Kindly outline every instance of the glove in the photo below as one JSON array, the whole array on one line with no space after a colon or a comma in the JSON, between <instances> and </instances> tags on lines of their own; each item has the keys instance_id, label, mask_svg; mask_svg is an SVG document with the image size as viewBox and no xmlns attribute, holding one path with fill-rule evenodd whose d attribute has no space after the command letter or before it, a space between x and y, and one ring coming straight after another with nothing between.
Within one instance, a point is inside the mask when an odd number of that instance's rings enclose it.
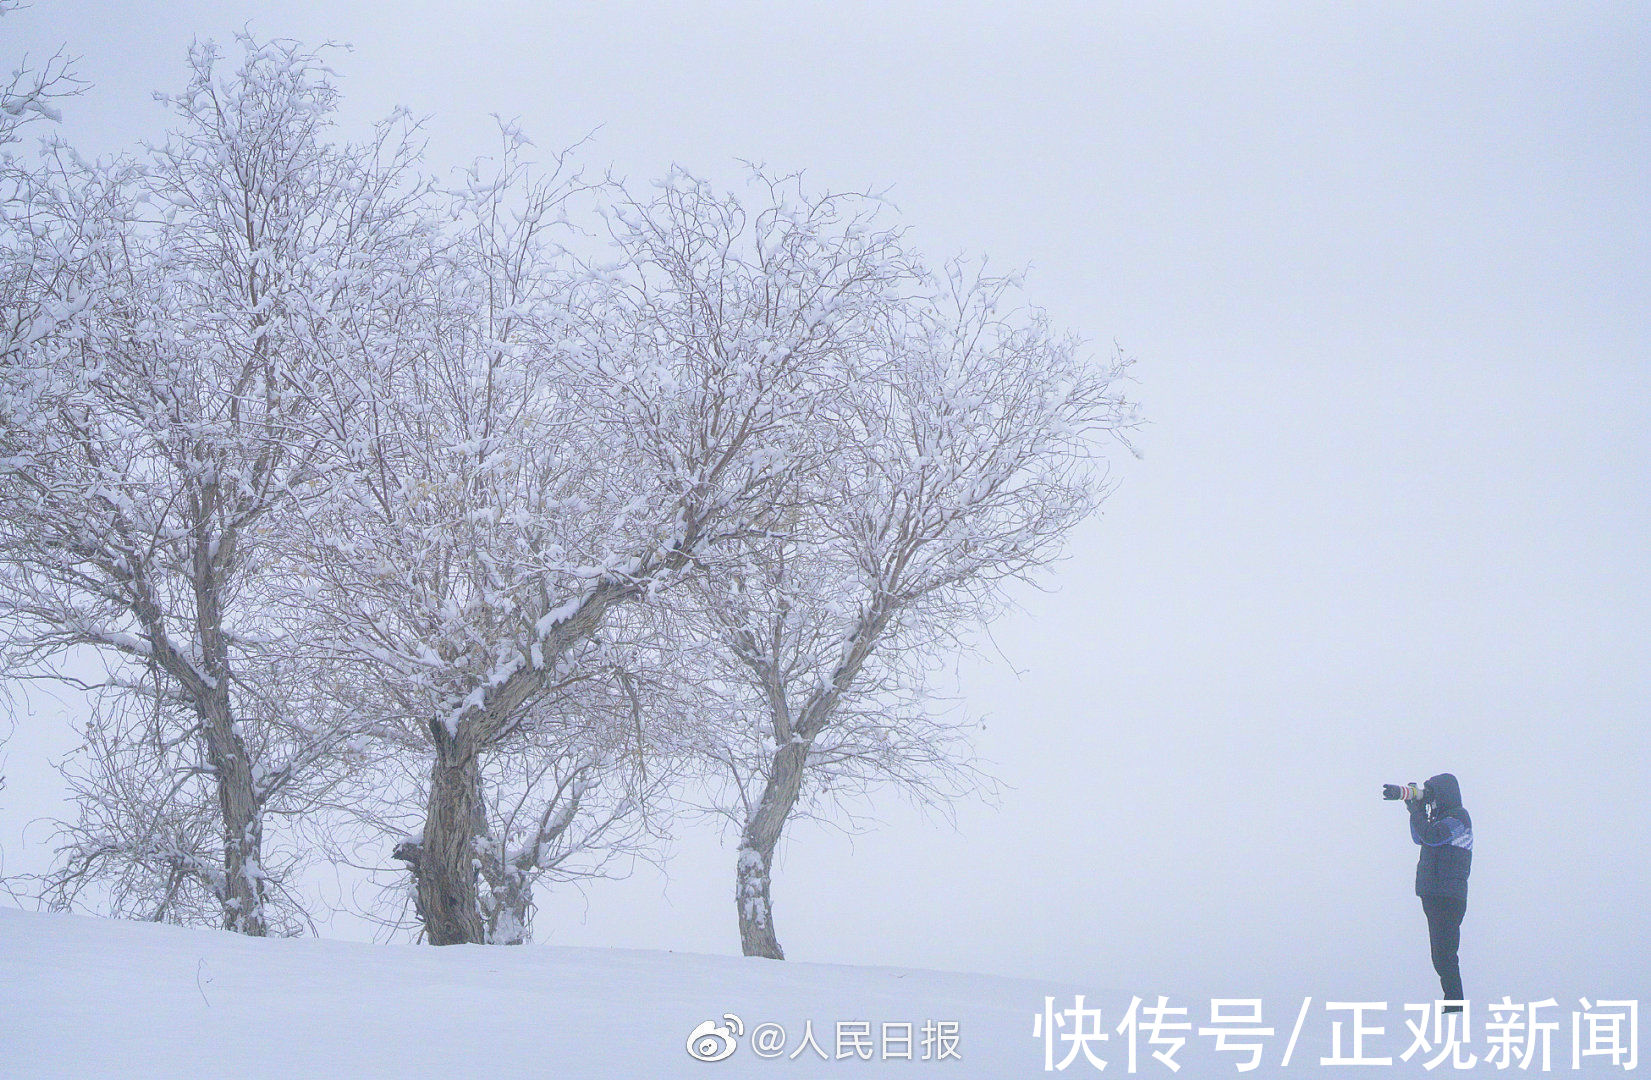
<instances>
[{"instance_id":1,"label":"glove","mask_svg":"<svg viewBox=\"0 0 1651 1080\"><path fill-rule=\"evenodd\" d=\"M1398 800L1404 797L1406 791L1402 786L1394 784L1384 784L1382 790L1383 798L1387 800Z\"/></svg>"}]
</instances>

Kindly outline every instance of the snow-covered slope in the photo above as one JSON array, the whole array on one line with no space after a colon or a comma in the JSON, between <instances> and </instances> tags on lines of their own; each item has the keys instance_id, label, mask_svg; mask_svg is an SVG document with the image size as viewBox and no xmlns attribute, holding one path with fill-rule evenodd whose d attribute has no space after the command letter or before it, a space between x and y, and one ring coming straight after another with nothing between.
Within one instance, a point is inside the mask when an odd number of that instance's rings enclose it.
<instances>
[{"instance_id":1,"label":"snow-covered slope","mask_svg":"<svg viewBox=\"0 0 1651 1080\"><path fill-rule=\"evenodd\" d=\"M880 1074L1005 1077L1041 1070L1041 1050L1030 1037L1031 1017L1051 988L992 977L617 949L387 946L313 940L253 940L213 931L0 909L0 1075L8 1077L296 1077L349 1080L427 1077L755 1077ZM696 1062L687 1053L688 1033L708 1019L725 1026L724 1013L739 1015L747 1032L733 1055L715 1063ZM928 1020L958 1023L960 1060L923 1062L922 1025ZM872 1063L836 1059L836 1022L868 1021L875 1046ZM883 1025L912 1024L913 1060L881 1060ZM787 1046L777 1059L757 1058L749 1037L765 1021L787 1031ZM788 1060L809 1019L829 1062L805 1048L803 1058Z\"/></svg>"},{"instance_id":2,"label":"snow-covered slope","mask_svg":"<svg viewBox=\"0 0 1651 1080\"><path fill-rule=\"evenodd\" d=\"M1058 1015L1076 1007L1076 993L1101 1014L1083 1017L1090 1054L1108 1063L1104 1076L1130 1076L1127 1034L1118 1027L1135 995L1113 986L1073 987L976 975L631 950L530 946L518 948L387 946L319 940L254 940L214 931L0 909L0 1078L289 1077L349 1080L482 1077L632 1078L819 1077L999 1078L1103 1075L1069 1036L1073 1018L1064 1017L1048 1060L1033 1023L1047 1005ZM1314 996L1304 1011L1293 987L1249 985L1241 992L1265 995L1263 1054L1255 1071L1237 1070L1248 1054L1217 1051L1210 1029L1210 997L1171 999L1190 1028L1162 1036L1186 1040L1172 1055L1179 1073L1155 1059L1142 1012L1135 1074L1192 1080L1212 1077L1427 1076L1503 1073L1493 1064L1483 1002L1475 1002L1469 1042L1459 1057L1442 1045L1398 1059L1414 1041L1397 987L1340 987L1343 1001L1388 999L1386 1011L1364 1013L1364 1057L1394 1059L1373 1069L1335 1063L1334 1024L1341 1024L1341 1059L1353 1057L1354 1015ZM1573 996L1556 1002L1540 1019L1553 1022L1551 1072L1573 1076L1639 1075L1648 1068L1596 1054L1572 1070ZM696 1061L688 1052L689 1034L701 1025L731 1026L724 1013L738 1016L743 1034L721 1061ZM774 1057L761 1057L756 1042L765 1023L783 1027L786 1043ZM869 1062L855 1055L853 1034L840 1046L838 1024L864 1025ZM947 1045L941 1025L956 1025L955 1055L939 1060ZM1283 1059L1299 1014L1304 1021L1287 1067ZM818 1052L802 1041L810 1022ZM713 1034L705 1045L712 1054L724 1044ZM1045 1072L1073 1054L1063 1073Z\"/></svg>"}]
</instances>

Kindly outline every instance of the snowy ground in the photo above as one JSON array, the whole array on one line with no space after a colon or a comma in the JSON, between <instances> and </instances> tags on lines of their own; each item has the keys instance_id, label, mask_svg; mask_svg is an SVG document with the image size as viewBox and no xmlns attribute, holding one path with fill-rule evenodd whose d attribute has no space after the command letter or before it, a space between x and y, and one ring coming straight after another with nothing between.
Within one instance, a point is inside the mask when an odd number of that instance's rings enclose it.
<instances>
[{"instance_id":1,"label":"snowy ground","mask_svg":"<svg viewBox=\"0 0 1651 1080\"><path fill-rule=\"evenodd\" d=\"M1128 1075L1127 1037L1115 1029L1134 995L1117 987L1051 985L977 975L786 962L663 952L534 946L518 948L384 946L317 940L248 940L219 932L0 909L0 1077L247 1077L389 1078L446 1077L1025 1077L1045 1075L1045 1044L1032 1031L1049 995L1056 1013L1075 1007L1075 992L1102 1010L1098 1028L1110 1037L1089 1045L1110 1076ZM1139 1036L1137 1075L1162 1077L1447 1075L1459 1072L1447 1056L1429 1073L1423 1066L1439 1049L1385 1066L1328 1065L1334 1020L1343 1022L1343 1057L1351 1056L1351 1013L1327 1013L1320 998L1311 1002L1289 1067L1280 1063L1302 1000L1264 997L1264 1022L1275 1028L1256 1071L1238 1073L1244 1053L1218 1053L1207 1035L1209 999L1182 998L1195 1031L1175 1057L1178 1074L1152 1058L1144 1028ZM1559 1022L1553 1037L1552 1072L1567 1075L1628 1075L1626 1055L1587 1058L1580 1073L1571 1068L1571 1013L1582 1006L1568 999L1541 1017ZM723 1025L725 1012L739 1016L745 1033L726 1059L703 1064L688 1056L688 1034L705 1021ZM1385 1027L1364 1048L1365 1057L1399 1056L1411 1042L1401 1002L1391 1001L1386 1014L1365 1014L1364 1025ZM838 1057L838 1022L868 1025L872 1061ZM787 1043L775 1058L759 1057L751 1041L764 1023L783 1026ZM938 1061L939 1039L925 1047L924 1026L956 1023L956 1057ZM1498 1074L1477 1017L1467 1051L1479 1056L1471 1074ZM1060 1076L1102 1076L1081 1052ZM826 1061L808 1046L792 1061L809 1021ZM1075 1045L1056 1040L1057 1065ZM899 1056L909 1023L911 1061Z\"/></svg>"}]
</instances>

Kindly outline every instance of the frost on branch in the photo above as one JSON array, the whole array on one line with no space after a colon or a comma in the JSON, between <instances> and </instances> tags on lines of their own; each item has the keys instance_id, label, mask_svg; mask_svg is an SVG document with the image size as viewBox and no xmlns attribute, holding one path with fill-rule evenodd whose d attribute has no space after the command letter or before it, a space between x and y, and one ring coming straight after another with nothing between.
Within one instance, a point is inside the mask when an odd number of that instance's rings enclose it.
<instances>
[{"instance_id":1,"label":"frost on branch","mask_svg":"<svg viewBox=\"0 0 1651 1080\"><path fill-rule=\"evenodd\" d=\"M79 95L86 86L74 73L74 61L59 51L38 67L33 66L27 56L18 59L17 66L0 86L0 162L9 162L8 153L4 148L20 139L19 131L31 122L42 119L52 122L61 122L61 114L57 103L64 98ZM21 6L16 0L0 0L0 19Z\"/></svg>"}]
</instances>

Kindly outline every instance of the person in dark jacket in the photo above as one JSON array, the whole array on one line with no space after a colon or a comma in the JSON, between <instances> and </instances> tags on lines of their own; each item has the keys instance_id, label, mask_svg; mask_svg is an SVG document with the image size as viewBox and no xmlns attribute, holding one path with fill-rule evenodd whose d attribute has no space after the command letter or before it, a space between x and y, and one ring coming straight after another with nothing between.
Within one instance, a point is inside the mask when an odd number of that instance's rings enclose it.
<instances>
[{"instance_id":1,"label":"person in dark jacket","mask_svg":"<svg viewBox=\"0 0 1651 1080\"><path fill-rule=\"evenodd\" d=\"M1423 786L1420 798L1406 799L1412 839L1421 847L1415 881L1415 892L1420 898L1428 924L1432 958L1446 1001L1464 1000L1459 961L1460 926L1466 911L1468 880L1472 864L1473 836L1471 818L1462 803L1459 783L1454 775L1446 773L1433 776ZM1459 1011L1459 1007L1447 1007L1447 1011Z\"/></svg>"}]
</instances>

